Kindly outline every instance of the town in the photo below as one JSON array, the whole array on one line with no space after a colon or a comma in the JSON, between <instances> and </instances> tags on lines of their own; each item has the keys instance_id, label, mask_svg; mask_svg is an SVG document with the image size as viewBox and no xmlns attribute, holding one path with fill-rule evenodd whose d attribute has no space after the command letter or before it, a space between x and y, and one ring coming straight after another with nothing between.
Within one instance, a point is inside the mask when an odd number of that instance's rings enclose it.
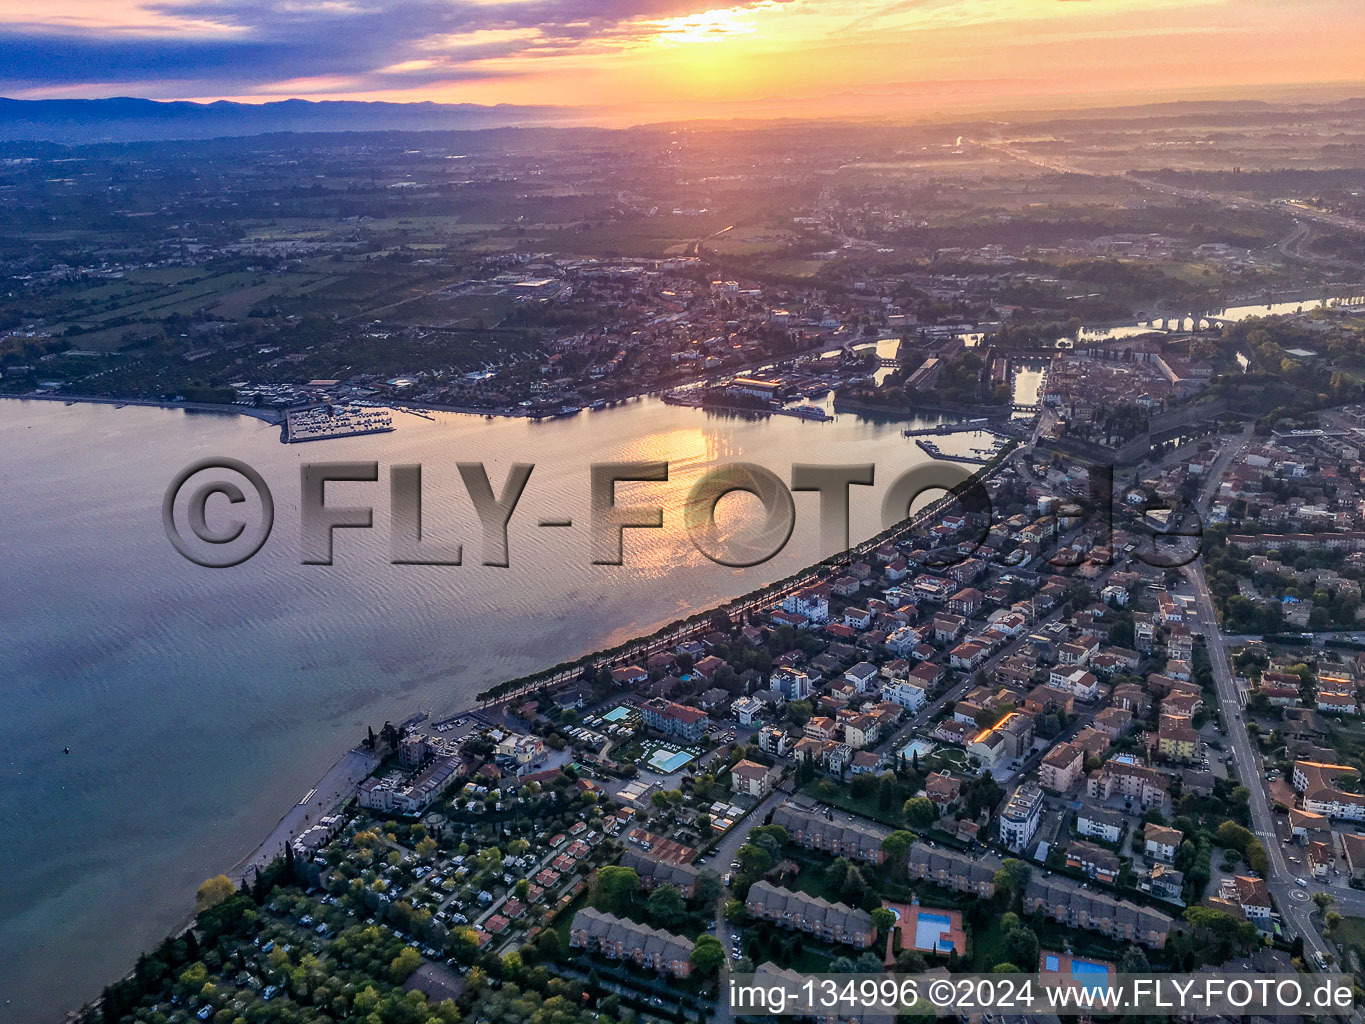
<instances>
[{"instance_id":1,"label":"town","mask_svg":"<svg viewBox=\"0 0 1365 1024\"><path fill-rule=\"evenodd\" d=\"M304 157L278 143L27 151L0 166L0 203L16 220L4 257L0 389L10 399L155 404L238 411L281 424L283 442L403 433L407 414L566 419L651 396L698 418L747 417L882 418L929 456L972 464L990 509L950 492L878 535L782 580L603 651L585 635L573 661L491 685L474 700L374 725L346 756L344 778L310 790L250 862L199 887L195 916L74 1020L165 1022L733 1021L725 982L733 975L1019 972L1081 978L1130 972L1365 972L1365 316L1359 192L1335 174L1247 172L1236 193L1194 150L1197 117L1162 120L1160 167L1140 142L1147 120L1069 123L1055 147L1024 124L757 133L741 152L703 129L579 145L532 131L326 141ZM51 190L108 189L124 205L96 244L73 248L28 199ZM1287 122L1313 125L1312 146L1332 146L1337 113L1296 109L1240 113L1250 165ZM1094 153L1120 131L1140 155L1116 175ZM849 150L898 167L873 176ZM772 156L770 173L753 172L755 146ZM143 160L190 176L177 187Z\"/></svg>"}]
</instances>

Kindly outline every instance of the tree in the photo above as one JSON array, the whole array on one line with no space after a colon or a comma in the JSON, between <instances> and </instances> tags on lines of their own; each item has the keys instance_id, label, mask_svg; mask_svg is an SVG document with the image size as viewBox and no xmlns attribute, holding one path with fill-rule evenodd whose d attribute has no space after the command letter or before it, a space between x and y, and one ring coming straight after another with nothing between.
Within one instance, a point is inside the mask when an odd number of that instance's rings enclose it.
<instances>
[{"instance_id":1,"label":"tree","mask_svg":"<svg viewBox=\"0 0 1365 1024\"><path fill-rule=\"evenodd\" d=\"M870 915L880 937L887 935L894 926L897 919L895 914L884 906L873 910Z\"/></svg>"},{"instance_id":2,"label":"tree","mask_svg":"<svg viewBox=\"0 0 1365 1024\"><path fill-rule=\"evenodd\" d=\"M698 873L696 894L698 899L707 902L712 902L720 897L723 888L720 875L715 870L703 869Z\"/></svg>"},{"instance_id":3,"label":"tree","mask_svg":"<svg viewBox=\"0 0 1365 1024\"><path fill-rule=\"evenodd\" d=\"M732 924L739 924L744 922L747 917L747 911L744 903L736 899L727 901L723 909L723 913L726 921Z\"/></svg>"},{"instance_id":4,"label":"tree","mask_svg":"<svg viewBox=\"0 0 1365 1024\"><path fill-rule=\"evenodd\" d=\"M1135 945L1130 944L1125 946L1117 964L1118 974L1143 974L1150 973L1151 967L1149 962L1142 949Z\"/></svg>"},{"instance_id":5,"label":"tree","mask_svg":"<svg viewBox=\"0 0 1365 1024\"><path fill-rule=\"evenodd\" d=\"M617 865L599 868L594 879L592 894L592 902L599 909L612 913L620 913L626 909L640 887L640 878L635 870Z\"/></svg>"},{"instance_id":6,"label":"tree","mask_svg":"<svg viewBox=\"0 0 1365 1024\"><path fill-rule=\"evenodd\" d=\"M1007 932L1004 939L1005 952L1013 963L1036 965L1038 961L1039 949L1039 943L1034 931L1022 925Z\"/></svg>"},{"instance_id":7,"label":"tree","mask_svg":"<svg viewBox=\"0 0 1365 1024\"><path fill-rule=\"evenodd\" d=\"M904 830L897 830L890 833L882 842L881 848L885 852L887 860L895 865L903 865L909 853L914 837L911 833Z\"/></svg>"},{"instance_id":8,"label":"tree","mask_svg":"<svg viewBox=\"0 0 1365 1024\"><path fill-rule=\"evenodd\" d=\"M422 963L421 954L410 946L405 945L390 963L390 973L395 984L402 984Z\"/></svg>"},{"instance_id":9,"label":"tree","mask_svg":"<svg viewBox=\"0 0 1365 1024\"><path fill-rule=\"evenodd\" d=\"M924 828L932 824L937 816L937 809L933 802L926 797L913 797L905 801L903 808L903 813L908 824L917 828Z\"/></svg>"},{"instance_id":10,"label":"tree","mask_svg":"<svg viewBox=\"0 0 1365 1024\"><path fill-rule=\"evenodd\" d=\"M704 975L716 974L724 964L726 959L725 950L717 938L710 935L702 935L696 941L688 960L698 972Z\"/></svg>"},{"instance_id":11,"label":"tree","mask_svg":"<svg viewBox=\"0 0 1365 1024\"><path fill-rule=\"evenodd\" d=\"M197 890L195 899L196 913L202 913L213 908L224 902L236 892L236 888L230 879L225 875L220 874L204 881Z\"/></svg>"},{"instance_id":12,"label":"tree","mask_svg":"<svg viewBox=\"0 0 1365 1024\"><path fill-rule=\"evenodd\" d=\"M771 865L773 860L772 854L762 846L747 842L737 853L737 858L746 874L757 877L765 873Z\"/></svg>"},{"instance_id":13,"label":"tree","mask_svg":"<svg viewBox=\"0 0 1365 1024\"><path fill-rule=\"evenodd\" d=\"M651 920L664 928L674 926L687 917L686 904L681 892L675 885L663 884L655 888L646 901L646 906Z\"/></svg>"}]
</instances>

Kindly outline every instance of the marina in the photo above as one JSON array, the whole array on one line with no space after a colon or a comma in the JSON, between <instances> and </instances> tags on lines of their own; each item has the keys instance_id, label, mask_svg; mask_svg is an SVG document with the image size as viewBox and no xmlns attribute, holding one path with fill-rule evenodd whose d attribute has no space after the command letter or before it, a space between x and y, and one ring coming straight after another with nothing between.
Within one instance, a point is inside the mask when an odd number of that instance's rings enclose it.
<instances>
[{"instance_id":1,"label":"marina","mask_svg":"<svg viewBox=\"0 0 1365 1024\"><path fill-rule=\"evenodd\" d=\"M325 405L314 408L292 412L287 415L284 427L283 439L285 443L293 443L392 432L394 428L389 409L357 405ZM430 419L429 415L414 411L415 415Z\"/></svg>"}]
</instances>

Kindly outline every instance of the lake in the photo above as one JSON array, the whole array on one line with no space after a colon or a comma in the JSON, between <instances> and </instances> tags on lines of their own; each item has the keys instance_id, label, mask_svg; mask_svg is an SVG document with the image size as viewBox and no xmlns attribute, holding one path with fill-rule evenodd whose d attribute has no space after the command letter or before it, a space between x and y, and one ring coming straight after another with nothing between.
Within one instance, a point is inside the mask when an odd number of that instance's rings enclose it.
<instances>
[{"instance_id":1,"label":"lake","mask_svg":"<svg viewBox=\"0 0 1365 1024\"><path fill-rule=\"evenodd\" d=\"M688 490L705 468L738 460L761 464L789 481L792 462L876 463L879 487L852 489L851 531L856 541L878 533L880 497L897 472L928 459L900 428L843 415L826 424L779 416L758 420L724 417L648 399L552 422L396 413L394 433L285 446L274 427L253 418L136 407L0 400L0 467L9 492L0 666L0 742L6 779L0 793L0 1021L30 1024L53 1021L131 966L136 956L186 917L198 882L239 862L364 730L421 710L454 711L489 685L628 638L786 575L819 558L816 493L797 493L797 526L786 549L766 565L740 571L716 566L694 551L680 522ZM159 508L167 483L191 461L222 454L257 468L275 494L276 528L260 555L235 569L210 570L181 559L163 534ZM588 564L588 466L593 461L667 460L668 483L618 485L618 502L656 502L665 508L664 531L628 531L623 567ZM335 566L300 565L298 466L307 461L378 460L381 482L328 485L328 503L373 504L376 530L337 532ZM388 564L388 466L422 463L424 532L433 539L464 542L466 565L396 566ZM510 568L480 566L480 533L455 465L459 461L484 461L496 492L514 461L535 465L509 530ZM731 495L717 509L721 527L740 533L757 500ZM540 517L572 516L572 528L539 529Z\"/></svg>"}]
</instances>

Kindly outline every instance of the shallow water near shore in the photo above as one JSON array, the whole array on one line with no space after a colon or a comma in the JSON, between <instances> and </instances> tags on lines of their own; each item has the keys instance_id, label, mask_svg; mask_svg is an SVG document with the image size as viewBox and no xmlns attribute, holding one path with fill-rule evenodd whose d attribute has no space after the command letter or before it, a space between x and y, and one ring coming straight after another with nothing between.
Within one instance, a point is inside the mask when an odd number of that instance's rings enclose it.
<instances>
[{"instance_id":1,"label":"shallow water near shore","mask_svg":"<svg viewBox=\"0 0 1365 1024\"><path fill-rule=\"evenodd\" d=\"M0 1022L46 1024L93 995L187 916L198 882L241 861L365 729L422 711L456 711L489 685L628 638L786 575L818 558L817 494L797 493L797 526L784 552L762 566L739 571L715 565L695 552L680 521L688 490L706 468L743 459L789 479L792 462L875 463L880 485L927 458L901 431L906 423L875 423L844 415L829 423L719 416L648 400L546 423L438 413L433 420L396 412L394 433L286 447L274 427L249 417L191 415L176 409L0 401L0 470L7 488L0 650L0 737L5 779L0 802ZM274 492L277 522L261 554L234 569L206 570L178 556L163 534L159 504L177 471L208 455L238 458L259 470ZM592 461L668 460L668 483L618 485L618 502L662 504L665 529L626 532L624 566L592 566L588 543L588 467ZM337 531L334 566L301 565L298 465L347 459L379 462L380 482L328 485L328 504L373 505L376 529ZM463 566L389 565L388 466L422 463L424 529L439 541L464 542ZM496 493L514 461L536 465L510 525L510 568L483 567L479 526L455 466L460 461L484 461ZM851 488L853 540L876 534L883 487ZM736 495L722 500L717 520L738 530L758 504ZM539 518L565 518L572 528L540 529Z\"/></svg>"}]
</instances>

